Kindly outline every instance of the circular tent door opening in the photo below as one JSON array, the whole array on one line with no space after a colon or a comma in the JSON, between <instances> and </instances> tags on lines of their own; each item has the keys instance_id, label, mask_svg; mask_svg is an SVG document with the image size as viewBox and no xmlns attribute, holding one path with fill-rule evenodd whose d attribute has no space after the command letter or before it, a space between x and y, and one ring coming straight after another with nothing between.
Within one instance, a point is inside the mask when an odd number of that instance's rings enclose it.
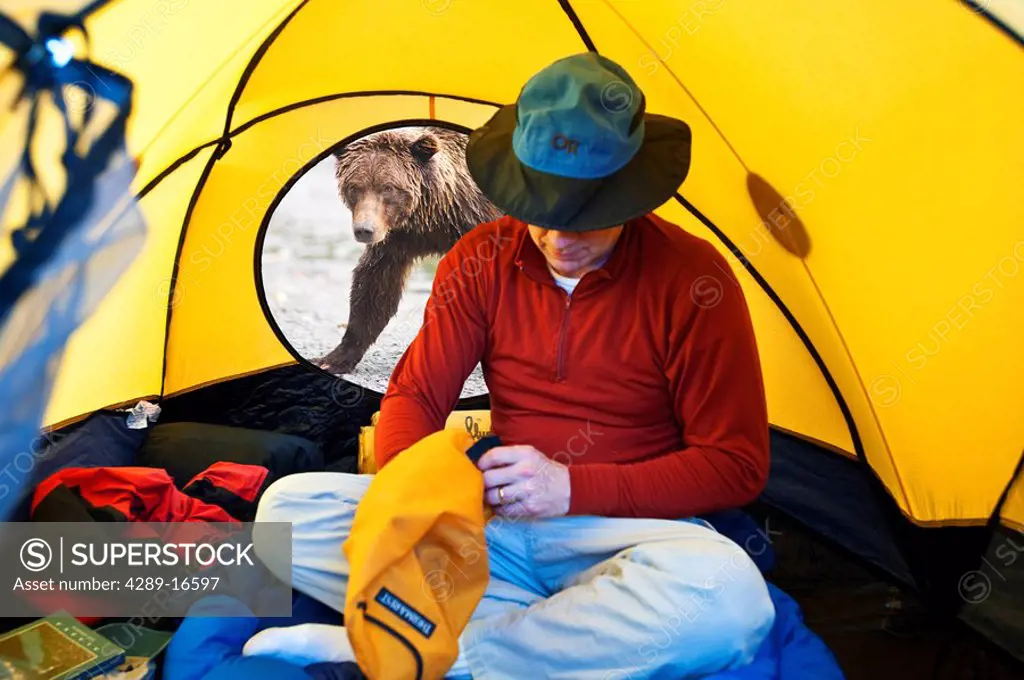
<instances>
[{"instance_id":1,"label":"circular tent door opening","mask_svg":"<svg viewBox=\"0 0 1024 680\"><path fill-rule=\"evenodd\" d=\"M283 341L297 357L367 389L383 392L399 359L420 330L438 261L463 232L499 214L489 203L455 198L473 194L451 183L471 181L465 169L465 132L439 127L404 126L360 136L339 147L292 182L270 216L259 257L261 294ZM464 384L463 398L487 393L479 364ZM447 203L454 204L455 210L438 208Z\"/></svg>"}]
</instances>

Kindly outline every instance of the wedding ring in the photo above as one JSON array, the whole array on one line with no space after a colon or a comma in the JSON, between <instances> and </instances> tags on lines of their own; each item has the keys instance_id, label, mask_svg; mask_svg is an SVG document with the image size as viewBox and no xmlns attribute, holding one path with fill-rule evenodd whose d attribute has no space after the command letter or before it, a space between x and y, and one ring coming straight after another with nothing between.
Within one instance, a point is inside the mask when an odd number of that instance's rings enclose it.
<instances>
[{"instance_id":1,"label":"wedding ring","mask_svg":"<svg viewBox=\"0 0 1024 680\"><path fill-rule=\"evenodd\" d=\"M506 505L504 495L503 486L499 486L498 489L498 494L501 507L502 506Z\"/></svg>"}]
</instances>

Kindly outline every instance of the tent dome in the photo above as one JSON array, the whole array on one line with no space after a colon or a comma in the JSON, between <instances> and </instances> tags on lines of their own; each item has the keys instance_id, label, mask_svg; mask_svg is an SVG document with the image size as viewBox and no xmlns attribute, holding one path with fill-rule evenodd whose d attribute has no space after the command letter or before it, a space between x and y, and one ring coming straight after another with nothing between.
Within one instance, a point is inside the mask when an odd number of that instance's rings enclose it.
<instances>
[{"instance_id":1,"label":"tent dome","mask_svg":"<svg viewBox=\"0 0 1024 680\"><path fill-rule=\"evenodd\" d=\"M659 214L715 244L733 265L752 309L762 355L772 425L868 463L908 517L919 523L986 523L1022 457L1024 357L1018 350L1024 323L1024 205L1017 196L1024 173L1024 91L1024 56L1013 36L967 3L793 3L780 7L704 3L410 0L346 3L287 0L147 3L124 0L104 6L86 22L96 61L132 78L137 88L128 144L141 162L135 184L149 229L143 252L70 344L45 420L53 425L115 403L169 395L298 360L274 334L258 294L255 249L273 207L294 179L341 142L380 127L433 120L473 129L511 100L531 74L564 55L594 48L626 67L648 97L648 110L684 119L693 129L693 166L679 196L659 208ZM1024 495L1016 492L1005 505L1005 520L1024 527Z\"/></svg>"},{"instance_id":2,"label":"tent dome","mask_svg":"<svg viewBox=\"0 0 1024 680\"><path fill-rule=\"evenodd\" d=\"M684 119L693 133L692 166L679 194L656 212L713 244L726 256L742 287L755 323L773 428L812 443L825 456L849 459L869 468L908 520L920 526L981 526L993 521L1024 530L1024 482L1015 483L1024 444L1024 201L1019 200L1024 173L1024 10L1011 0L936 0L760 3L592 0L372 0L219 0L215 2L112 0L87 17L88 44L74 36L75 49L132 81L136 91L126 141L139 166L132 185L147 226L145 243L124 274L70 339L43 420L54 428L106 407L171 396L300 361L274 329L259 285L259 245L274 208L296 179L339 146L369 131L412 124L438 124L473 130L515 97L530 75L565 55L594 49L625 67L646 95L648 111ZM724 276L693 295L714 295ZM0 272L14 254L0 246Z\"/></svg>"}]
</instances>

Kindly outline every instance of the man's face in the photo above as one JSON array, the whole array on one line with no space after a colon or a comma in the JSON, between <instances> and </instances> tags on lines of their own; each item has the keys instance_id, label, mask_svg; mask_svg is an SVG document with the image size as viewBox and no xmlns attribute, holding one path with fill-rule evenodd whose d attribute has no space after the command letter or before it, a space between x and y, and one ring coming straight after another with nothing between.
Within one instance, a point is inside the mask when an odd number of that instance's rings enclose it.
<instances>
[{"instance_id":1,"label":"man's face","mask_svg":"<svg viewBox=\"0 0 1024 680\"><path fill-rule=\"evenodd\" d=\"M532 239L553 270L560 275L572 278L580 278L586 273L600 267L614 247L623 229L622 225L604 229L581 232L560 231L529 225L529 231Z\"/></svg>"}]
</instances>

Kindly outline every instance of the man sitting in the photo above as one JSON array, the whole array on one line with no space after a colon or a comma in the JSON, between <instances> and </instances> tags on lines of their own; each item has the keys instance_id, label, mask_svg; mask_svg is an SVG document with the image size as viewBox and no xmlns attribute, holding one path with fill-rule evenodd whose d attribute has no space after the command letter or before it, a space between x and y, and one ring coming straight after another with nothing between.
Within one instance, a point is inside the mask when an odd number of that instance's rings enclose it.
<instances>
[{"instance_id":1,"label":"man sitting","mask_svg":"<svg viewBox=\"0 0 1024 680\"><path fill-rule=\"evenodd\" d=\"M763 579L745 552L696 516L743 505L758 497L768 473L768 422L758 354L747 306L725 260L710 244L650 213L675 193L689 169L690 130L682 121L646 113L643 94L622 67L592 52L559 60L530 79L515 104L504 107L470 137L466 163L482 191L509 216L474 228L453 247L438 267L422 329L397 365L381 407L375 449L380 466L444 425L472 369L481 361L490 394L493 430L505 443L480 458L488 503L509 520L486 527L491 581L461 640L459 656L448 677L501 678L574 678L693 677L746 664L773 624L774 610ZM258 520L293 522L293 582L296 588L335 608L344 607L347 568L341 547L371 476L309 473L280 479L264 494ZM341 628L303 626L264 632L251 640L245 653L283 656L302 662L353 657Z\"/></svg>"}]
</instances>

